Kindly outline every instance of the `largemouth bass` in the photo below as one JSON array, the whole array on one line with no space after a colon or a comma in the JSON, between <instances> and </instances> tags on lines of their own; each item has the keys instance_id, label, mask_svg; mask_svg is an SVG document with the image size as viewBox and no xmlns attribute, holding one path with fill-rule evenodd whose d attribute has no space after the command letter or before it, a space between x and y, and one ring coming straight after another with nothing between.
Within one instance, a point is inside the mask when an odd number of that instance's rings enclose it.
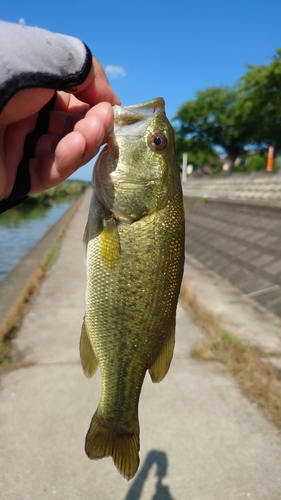
<instances>
[{"instance_id":1,"label":"largemouth bass","mask_svg":"<svg viewBox=\"0 0 281 500\"><path fill-rule=\"evenodd\" d=\"M184 219L181 184L176 163L173 130L165 115L163 98L158 98L138 105L125 107L114 106L114 133L112 139L99 155L93 171L93 192L87 225L85 231L87 277L85 314L80 341L81 362L86 376L91 377L100 364L102 384L102 392L99 405L92 419L86 438L85 450L90 459L95 459L111 456L119 472L127 479L133 478L139 466L139 435L138 404L142 385L147 369L153 382L160 382L168 371L173 353L175 334L175 316L184 263Z\"/></svg>"}]
</instances>

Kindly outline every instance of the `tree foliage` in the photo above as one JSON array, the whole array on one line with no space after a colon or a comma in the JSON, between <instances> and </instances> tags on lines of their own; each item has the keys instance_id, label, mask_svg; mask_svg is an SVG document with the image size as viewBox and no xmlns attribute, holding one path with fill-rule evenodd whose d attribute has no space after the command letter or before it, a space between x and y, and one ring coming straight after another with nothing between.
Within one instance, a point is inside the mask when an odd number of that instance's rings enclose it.
<instances>
[{"instance_id":1,"label":"tree foliage","mask_svg":"<svg viewBox=\"0 0 281 500\"><path fill-rule=\"evenodd\" d=\"M249 140L260 145L267 145L272 144L281 149L281 49L277 49L276 54L273 56L271 64L254 66L252 65L247 65L248 69L241 79L237 97L237 112L240 116L241 121L240 124L247 127Z\"/></svg>"},{"instance_id":2,"label":"tree foliage","mask_svg":"<svg viewBox=\"0 0 281 500\"><path fill-rule=\"evenodd\" d=\"M196 98L183 103L174 118L176 122L175 130L177 150L180 156L184 151L188 151L195 155L201 152L201 158L214 158L218 147L227 155L232 165L238 156L243 155L246 145L253 144L261 148L271 144L281 149L281 49L278 49L270 64L257 66L247 65L247 70L240 80L233 88L225 87L213 87L196 93Z\"/></svg>"}]
</instances>

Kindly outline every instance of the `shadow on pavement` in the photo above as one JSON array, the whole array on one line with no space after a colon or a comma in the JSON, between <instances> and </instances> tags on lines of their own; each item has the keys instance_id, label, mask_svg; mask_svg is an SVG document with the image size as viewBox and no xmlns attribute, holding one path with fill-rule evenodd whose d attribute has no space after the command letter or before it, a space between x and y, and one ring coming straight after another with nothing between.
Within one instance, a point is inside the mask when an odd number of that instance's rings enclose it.
<instances>
[{"instance_id":1,"label":"shadow on pavement","mask_svg":"<svg viewBox=\"0 0 281 500\"><path fill-rule=\"evenodd\" d=\"M166 453L159 451L155 450L151 450L147 455L143 465L141 469L135 479L124 500L139 500L146 481L148 479L148 475L153 466L156 464L157 467L156 472L157 480L155 486L155 490L151 500L174 500L169 491L169 487L162 483L163 480L167 475L168 462Z\"/></svg>"}]
</instances>

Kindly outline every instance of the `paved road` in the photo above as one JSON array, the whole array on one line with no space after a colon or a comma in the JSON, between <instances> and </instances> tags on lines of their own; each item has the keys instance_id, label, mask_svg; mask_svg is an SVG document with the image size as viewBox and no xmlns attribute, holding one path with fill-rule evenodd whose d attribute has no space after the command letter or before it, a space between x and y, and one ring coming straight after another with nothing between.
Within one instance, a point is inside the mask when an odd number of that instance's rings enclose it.
<instances>
[{"instance_id":1,"label":"paved road","mask_svg":"<svg viewBox=\"0 0 281 500\"><path fill-rule=\"evenodd\" d=\"M84 377L78 359L79 334L84 308L83 302L85 278L81 240L86 217L88 202L85 198L64 236L60 257L45 281L26 316L15 343L15 358L34 361L35 365L4 375L1 379L0 406L0 500L49 500L53 498L67 500L281 500L281 439L276 430L239 392L231 378L221 371L219 365L193 360L190 356L190 346L203 335L191 322L180 305L178 309L177 336L174 360L167 376L160 384L152 384L147 377L142 392L140 406L141 444L141 462L138 474L129 483L119 475L110 458L91 462L84 453L84 437L99 398L100 383L98 374L90 381Z\"/></svg>"}]
</instances>

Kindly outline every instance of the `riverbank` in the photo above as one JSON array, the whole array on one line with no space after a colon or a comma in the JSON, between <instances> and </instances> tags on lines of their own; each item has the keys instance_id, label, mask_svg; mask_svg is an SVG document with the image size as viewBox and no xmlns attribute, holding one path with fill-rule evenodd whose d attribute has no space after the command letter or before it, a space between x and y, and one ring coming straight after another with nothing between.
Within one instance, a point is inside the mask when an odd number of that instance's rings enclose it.
<instances>
[{"instance_id":1,"label":"riverbank","mask_svg":"<svg viewBox=\"0 0 281 500\"><path fill-rule=\"evenodd\" d=\"M42 205L49 205L56 200L78 197L85 192L89 185L86 181L75 181L69 179L65 181L54 187L34 195L28 197L23 204L23 206Z\"/></svg>"},{"instance_id":2,"label":"riverbank","mask_svg":"<svg viewBox=\"0 0 281 500\"><path fill-rule=\"evenodd\" d=\"M57 186L44 192L28 197L24 203L5 212L0 216L0 283L7 275L20 261L48 230L74 203L89 186L86 182L80 181L70 181L68 180Z\"/></svg>"},{"instance_id":3,"label":"riverbank","mask_svg":"<svg viewBox=\"0 0 281 500\"><path fill-rule=\"evenodd\" d=\"M15 328L19 326L26 304L28 300L36 289L45 273L44 267L53 243L61 238L86 194L85 192L78 199L50 229L45 234L39 241L11 271L0 284L0 343Z\"/></svg>"}]
</instances>

